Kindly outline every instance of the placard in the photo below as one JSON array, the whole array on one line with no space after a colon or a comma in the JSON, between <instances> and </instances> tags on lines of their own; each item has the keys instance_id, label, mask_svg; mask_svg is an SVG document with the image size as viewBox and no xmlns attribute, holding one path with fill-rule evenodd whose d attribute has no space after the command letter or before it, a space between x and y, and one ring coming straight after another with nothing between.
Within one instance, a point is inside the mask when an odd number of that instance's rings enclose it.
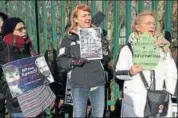
<instances>
[{"instance_id":1,"label":"placard","mask_svg":"<svg viewBox=\"0 0 178 118\"><path fill-rule=\"evenodd\" d=\"M69 105L73 105L73 101L72 92L72 88L70 84L71 75L71 71L70 70L67 74L67 79L66 86L65 95L65 99L64 103Z\"/></svg>"},{"instance_id":2,"label":"placard","mask_svg":"<svg viewBox=\"0 0 178 118\"><path fill-rule=\"evenodd\" d=\"M101 36L101 28L81 28L79 31L80 47L80 55L81 57L87 59L87 60L91 60L102 59L103 58L102 51Z\"/></svg>"},{"instance_id":3,"label":"placard","mask_svg":"<svg viewBox=\"0 0 178 118\"><path fill-rule=\"evenodd\" d=\"M140 65L146 70L153 70L157 65L159 61L160 57L160 48L154 46L154 42L156 39L150 35L146 33L141 34L138 38L138 42L133 45L133 50L134 54L133 61L134 65Z\"/></svg>"},{"instance_id":4,"label":"placard","mask_svg":"<svg viewBox=\"0 0 178 118\"><path fill-rule=\"evenodd\" d=\"M40 86L48 84L54 82L54 81L53 77L51 73L44 57L45 56L39 57L41 56L35 56L37 57L33 57L25 58L4 64L2 67L4 75L9 87L13 98L18 96L24 93L25 92Z\"/></svg>"}]
</instances>

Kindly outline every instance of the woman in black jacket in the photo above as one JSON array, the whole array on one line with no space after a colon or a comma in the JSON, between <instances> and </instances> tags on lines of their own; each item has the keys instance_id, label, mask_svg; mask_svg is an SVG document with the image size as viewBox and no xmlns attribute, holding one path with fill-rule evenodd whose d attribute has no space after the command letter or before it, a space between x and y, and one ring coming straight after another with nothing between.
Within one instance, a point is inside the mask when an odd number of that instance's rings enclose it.
<instances>
[{"instance_id":1,"label":"woman in black jacket","mask_svg":"<svg viewBox=\"0 0 178 118\"><path fill-rule=\"evenodd\" d=\"M59 54L57 58L57 62L59 67L67 71L68 73L70 70L71 74L70 82L72 89L72 93L74 108L74 117L85 117L86 113L86 108L88 99L89 97L92 108L92 116L95 117L103 117L105 101L105 82L106 84L104 68L102 62L107 63L109 60L108 54L109 52L108 46L108 42L103 36L101 41L102 43L103 56L103 60L98 59L87 61L89 60L80 57L80 48L79 33L78 35L79 28L90 28L92 27L91 20L91 15L90 11L89 6L85 5L77 5L74 10L71 19L71 25L68 31L68 33L62 41L59 51Z\"/></svg>"},{"instance_id":2,"label":"woman in black jacket","mask_svg":"<svg viewBox=\"0 0 178 118\"><path fill-rule=\"evenodd\" d=\"M0 13L0 49L1 51L4 47L3 43L2 45L3 40L2 39L3 37L1 35L1 28L5 20L9 18L8 17L5 13L1 12ZM4 103L5 101L2 93L0 93L0 116L1 118L5 117L5 110ZM0 68L0 76L1 78L2 71ZM1 52L0 54L1 56Z\"/></svg>"},{"instance_id":3,"label":"woman in black jacket","mask_svg":"<svg viewBox=\"0 0 178 118\"><path fill-rule=\"evenodd\" d=\"M0 91L4 96L7 100L7 108L9 112L10 112L12 117L35 117L52 104L54 103L55 97L53 93L49 87L47 86L41 86L39 87L22 94L16 98L12 98L9 88L5 79L4 75L2 73L0 83ZM4 23L2 27L2 36L4 37L0 45L4 47L0 50L1 55L0 62L1 66L6 63L20 59L25 58L32 56L36 56L36 54L34 50L33 49L31 40L27 37L26 29L25 24L21 19L16 17L12 17L12 18L7 19ZM33 103L33 106L31 102L38 102L34 104ZM41 101L45 101L45 103L41 103Z\"/></svg>"}]
</instances>

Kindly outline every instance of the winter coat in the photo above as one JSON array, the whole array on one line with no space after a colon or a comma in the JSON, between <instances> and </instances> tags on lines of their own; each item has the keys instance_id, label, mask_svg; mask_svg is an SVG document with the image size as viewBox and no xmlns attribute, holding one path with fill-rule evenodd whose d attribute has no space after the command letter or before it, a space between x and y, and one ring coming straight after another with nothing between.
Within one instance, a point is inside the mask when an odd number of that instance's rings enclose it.
<instances>
[{"instance_id":1,"label":"winter coat","mask_svg":"<svg viewBox=\"0 0 178 118\"><path fill-rule=\"evenodd\" d=\"M101 61L105 62L106 64L109 60L109 56L107 55L104 56L103 60L91 60L85 64L81 67L75 67L73 68L71 64L72 59L80 57L80 44L79 37L77 34L73 33L70 34L72 35L66 35L64 39L63 39L60 47L59 54L57 58L58 67L63 69L69 72L70 71L72 70L71 75L71 86L74 87L78 87L89 88L104 85L106 81L105 79L105 75L103 65ZM107 40L103 38L102 40Z\"/></svg>"},{"instance_id":2,"label":"winter coat","mask_svg":"<svg viewBox=\"0 0 178 118\"><path fill-rule=\"evenodd\" d=\"M8 47L6 43L5 43L3 39L1 40L0 41L0 54L1 56L0 61L0 65L1 67L4 64L9 63L7 62L12 61L27 57L31 56L30 55L30 51L25 50L21 52L16 52L18 51L14 48L16 47ZM21 111L19 105L17 101L17 99L13 99L11 95L10 91L8 87L8 85L2 72L2 68L0 67L0 93L3 93L3 97L7 99L7 106L9 110L15 112L19 112ZM26 47L25 49L27 49Z\"/></svg>"},{"instance_id":3,"label":"winter coat","mask_svg":"<svg viewBox=\"0 0 178 118\"><path fill-rule=\"evenodd\" d=\"M7 46L7 43L5 41L1 40L0 41L0 54L1 56L0 61L1 67L4 64L9 63L7 62L13 61L24 58L32 56L34 56L37 54L34 54L34 50L33 50L31 41L28 39L27 39L22 48L24 50L20 50L14 46ZM7 102L7 107L10 113L21 113L22 111L19 105L19 100L18 102L17 98L12 98L12 96L10 92L10 90L4 76L2 72L2 68L0 68L1 69L0 88L0 93L3 93L4 98L6 98ZM45 101L49 100L54 102L55 96L53 97L51 97L53 94L48 86L40 86L42 87L38 87L38 89L44 91L44 93L42 94L37 93L40 95L37 97L41 98L41 96L48 95L52 95L41 99ZM28 96L29 101L24 102L27 104L29 104L32 100L33 102L36 96L35 95L33 96L33 93L36 94L36 92L33 92L37 89L36 88L28 92L23 94L23 96ZM45 106L41 106L39 107L44 109L47 107ZM39 111L34 111L37 113L39 113ZM31 96L27 95L29 94L32 94ZM27 114L26 112L24 115L24 117L26 113ZM40 112L42 112L41 110Z\"/></svg>"},{"instance_id":4,"label":"winter coat","mask_svg":"<svg viewBox=\"0 0 178 118\"><path fill-rule=\"evenodd\" d=\"M118 61L116 67L116 71L125 71L125 73L116 76L118 80L119 79L124 80L124 89L122 105L121 112L121 116L124 117L143 117L144 115L144 110L146 102L147 91L139 75L139 74L134 75L132 76L128 73L130 69L133 64L132 59L133 59L132 54L128 46L124 46L121 50ZM158 64L155 68L156 90L163 90L163 84L165 79L166 91L171 94L170 95L174 94L176 84L177 80L177 71L175 63L171 56L170 52L165 53L160 50L160 59ZM151 71L147 70L144 70L143 73L150 87L151 79ZM172 113L172 107L171 105L172 103L170 99L168 112L167 116L171 117ZM131 46L134 42L134 38L132 34L129 39Z\"/></svg>"},{"instance_id":5,"label":"winter coat","mask_svg":"<svg viewBox=\"0 0 178 118\"><path fill-rule=\"evenodd\" d=\"M61 71L63 69L58 68L57 65L56 56L57 58L57 53L56 49L51 49L53 50L47 50L44 55L49 67L52 74L54 78L55 82L54 82L49 85L51 89L52 89L56 96L61 97L59 98L64 98L65 94L66 79L67 77L66 78L67 74L66 73Z\"/></svg>"}]
</instances>

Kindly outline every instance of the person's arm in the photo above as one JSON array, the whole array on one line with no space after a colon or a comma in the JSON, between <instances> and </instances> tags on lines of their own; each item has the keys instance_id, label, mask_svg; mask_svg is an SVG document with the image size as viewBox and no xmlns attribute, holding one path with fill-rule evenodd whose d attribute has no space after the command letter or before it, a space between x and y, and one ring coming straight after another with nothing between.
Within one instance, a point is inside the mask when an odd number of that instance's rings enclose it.
<instances>
[{"instance_id":1,"label":"person's arm","mask_svg":"<svg viewBox=\"0 0 178 118\"><path fill-rule=\"evenodd\" d=\"M165 79L166 89L169 93L174 94L175 92L175 90L177 82L177 70L176 65L172 57L171 56L171 55L168 51L167 56L167 58L166 58L164 67L166 68Z\"/></svg>"},{"instance_id":2,"label":"person's arm","mask_svg":"<svg viewBox=\"0 0 178 118\"><path fill-rule=\"evenodd\" d=\"M111 59L112 55L110 50L109 49L109 43L107 39L102 35L102 40L101 38L102 45L103 57L102 61L103 65L106 65Z\"/></svg>"},{"instance_id":3,"label":"person's arm","mask_svg":"<svg viewBox=\"0 0 178 118\"><path fill-rule=\"evenodd\" d=\"M71 64L72 60L69 49L69 38L68 40L67 36L65 36L61 43L59 50L58 55L56 59L57 60L57 64L58 68L65 70L65 71L68 70L72 69L72 68Z\"/></svg>"},{"instance_id":4,"label":"person's arm","mask_svg":"<svg viewBox=\"0 0 178 118\"><path fill-rule=\"evenodd\" d=\"M124 46L121 50L119 56L119 58L116 65L116 71L115 69L116 73L116 77L117 79L126 80L130 80L132 76L130 72L130 69L132 65L132 55L127 46Z\"/></svg>"},{"instance_id":5,"label":"person's arm","mask_svg":"<svg viewBox=\"0 0 178 118\"><path fill-rule=\"evenodd\" d=\"M117 74L116 78L123 80L128 80L132 79L132 75L133 76L144 70L144 68L142 66L138 65L133 65L132 60L132 53L128 46L126 46L122 49L121 50L118 61L116 65L116 76Z\"/></svg>"},{"instance_id":6,"label":"person's arm","mask_svg":"<svg viewBox=\"0 0 178 118\"><path fill-rule=\"evenodd\" d=\"M65 71L68 71L76 67L82 67L87 61L86 59L78 57L73 57L75 56L71 54L70 49L70 40L73 40L68 38L70 37L68 37L66 36L62 41L59 51L59 53L57 57L57 64L58 68L59 68ZM70 38L71 38L75 38L71 36Z\"/></svg>"}]
</instances>

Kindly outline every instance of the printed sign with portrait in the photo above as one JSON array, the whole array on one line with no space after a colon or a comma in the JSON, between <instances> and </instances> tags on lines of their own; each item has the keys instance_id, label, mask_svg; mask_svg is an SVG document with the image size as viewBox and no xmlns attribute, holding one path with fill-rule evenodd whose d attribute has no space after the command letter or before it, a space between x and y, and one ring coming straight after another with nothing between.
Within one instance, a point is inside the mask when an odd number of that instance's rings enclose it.
<instances>
[{"instance_id":1,"label":"printed sign with portrait","mask_svg":"<svg viewBox=\"0 0 178 118\"><path fill-rule=\"evenodd\" d=\"M86 59L89 60L101 59L103 58L102 51L101 36L101 28L81 28L79 31L80 47L80 55L81 57Z\"/></svg>"},{"instance_id":2,"label":"printed sign with portrait","mask_svg":"<svg viewBox=\"0 0 178 118\"><path fill-rule=\"evenodd\" d=\"M54 81L53 77L51 73L44 57L45 56L39 57L41 56L35 56L37 57L33 57L25 58L4 64L2 67L4 75L9 87L13 98L14 98L30 90L38 87L44 85L54 82Z\"/></svg>"}]
</instances>

